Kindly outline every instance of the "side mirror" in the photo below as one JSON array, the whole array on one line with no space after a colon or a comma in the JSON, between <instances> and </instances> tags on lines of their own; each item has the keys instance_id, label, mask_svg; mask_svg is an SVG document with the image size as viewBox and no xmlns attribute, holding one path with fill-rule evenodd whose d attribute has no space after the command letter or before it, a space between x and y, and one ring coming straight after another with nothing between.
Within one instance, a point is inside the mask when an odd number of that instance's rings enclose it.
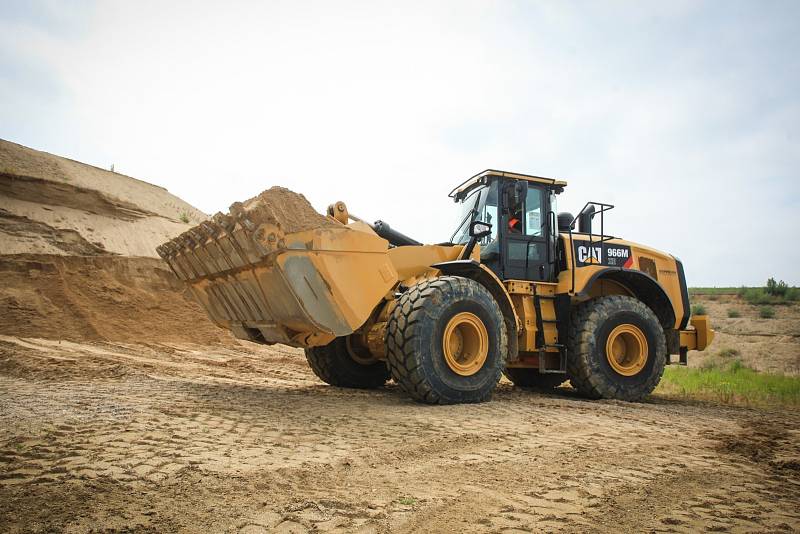
<instances>
[{"instance_id":1,"label":"side mirror","mask_svg":"<svg viewBox=\"0 0 800 534\"><path fill-rule=\"evenodd\" d=\"M469 229L469 233L470 239L464 248L459 258L461 260L469 259L473 252L475 247L479 240L491 234L492 224L477 220L470 222Z\"/></svg>"},{"instance_id":2,"label":"side mirror","mask_svg":"<svg viewBox=\"0 0 800 534\"><path fill-rule=\"evenodd\" d=\"M471 222L469 229L469 236L475 238L480 239L487 236L491 234L492 224L476 220Z\"/></svg>"}]
</instances>

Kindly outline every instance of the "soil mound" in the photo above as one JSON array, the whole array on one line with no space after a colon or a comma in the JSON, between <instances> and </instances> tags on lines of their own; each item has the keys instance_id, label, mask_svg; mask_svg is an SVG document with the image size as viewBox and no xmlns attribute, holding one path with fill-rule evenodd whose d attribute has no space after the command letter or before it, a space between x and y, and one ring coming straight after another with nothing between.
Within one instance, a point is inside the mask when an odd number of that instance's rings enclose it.
<instances>
[{"instance_id":1,"label":"soil mound","mask_svg":"<svg viewBox=\"0 0 800 534\"><path fill-rule=\"evenodd\" d=\"M178 235L207 218L205 214L162 188L130 177L29 148L0 139L0 250L6 254L27 253L50 254L113 254L156 257L155 248L163 242Z\"/></svg>"},{"instance_id":2,"label":"soil mound","mask_svg":"<svg viewBox=\"0 0 800 534\"><path fill-rule=\"evenodd\" d=\"M110 256L0 255L0 276L4 280L0 290L0 334L29 337L78 341L88 340L128 342L186 342L213 344L232 342L233 338L224 330L217 328L186 291L183 285L161 260Z\"/></svg>"},{"instance_id":3,"label":"soil mound","mask_svg":"<svg viewBox=\"0 0 800 534\"><path fill-rule=\"evenodd\" d=\"M278 225L284 233L290 233L325 227L338 227L338 224L315 211L307 199L302 195L280 186L275 186L242 203L235 203L230 208L231 213L244 210L250 220L256 224L271 223Z\"/></svg>"}]
</instances>

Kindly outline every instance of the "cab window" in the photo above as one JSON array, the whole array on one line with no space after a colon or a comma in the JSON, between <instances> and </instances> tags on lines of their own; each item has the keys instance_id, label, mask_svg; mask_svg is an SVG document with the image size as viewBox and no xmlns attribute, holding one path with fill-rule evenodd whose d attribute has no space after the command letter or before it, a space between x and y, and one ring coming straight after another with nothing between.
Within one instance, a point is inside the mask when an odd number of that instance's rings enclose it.
<instances>
[{"instance_id":1,"label":"cab window","mask_svg":"<svg viewBox=\"0 0 800 534\"><path fill-rule=\"evenodd\" d=\"M490 235L481 241L482 245L497 239L498 225L499 220L498 215L498 190L497 181L488 187L485 193L485 198L480 209L480 215L479 220L491 224L492 226Z\"/></svg>"},{"instance_id":2,"label":"cab window","mask_svg":"<svg viewBox=\"0 0 800 534\"><path fill-rule=\"evenodd\" d=\"M465 199L461 201L457 215L458 226L450 241L459 244L466 244L469 240L469 226L472 221L477 220L492 224L491 235L481 240L481 245L496 239L498 230L498 185L496 181L488 185L477 188L471 192Z\"/></svg>"},{"instance_id":3,"label":"cab window","mask_svg":"<svg viewBox=\"0 0 800 534\"><path fill-rule=\"evenodd\" d=\"M542 228L544 222L542 212L542 190L538 187L528 187L525 203L525 213L524 234L530 236L543 236Z\"/></svg>"}]
</instances>

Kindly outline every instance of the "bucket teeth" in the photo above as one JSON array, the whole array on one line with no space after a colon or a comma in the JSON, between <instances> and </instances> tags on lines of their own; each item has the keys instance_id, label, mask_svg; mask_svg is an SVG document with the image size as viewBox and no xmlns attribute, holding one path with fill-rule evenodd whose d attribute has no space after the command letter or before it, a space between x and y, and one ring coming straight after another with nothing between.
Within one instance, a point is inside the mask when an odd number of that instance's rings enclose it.
<instances>
[{"instance_id":1,"label":"bucket teeth","mask_svg":"<svg viewBox=\"0 0 800 534\"><path fill-rule=\"evenodd\" d=\"M160 257L168 261L172 259L177 252L175 244L173 240L171 240L159 246L158 246L156 250Z\"/></svg>"},{"instance_id":2,"label":"bucket teeth","mask_svg":"<svg viewBox=\"0 0 800 534\"><path fill-rule=\"evenodd\" d=\"M235 203L231 208L231 215L217 213L212 218L188 230L157 248L158 253L182 279L190 279L212 275L259 262L269 251L254 240L257 226L248 216L241 203Z\"/></svg>"},{"instance_id":3,"label":"bucket teeth","mask_svg":"<svg viewBox=\"0 0 800 534\"><path fill-rule=\"evenodd\" d=\"M198 231L203 232L208 239L215 239L222 229L217 225L209 221L204 221L197 227Z\"/></svg>"},{"instance_id":4,"label":"bucket teeth","mask_svg":"<svg viewBox=\"0 0 800 534\"><path fill-rule=\"evenodd\" d=\"M233 230L234 222L231 217L220 212L217 212L212 218L213 223L217 225L225 232L229 232Z\"/></svg>"},{"instance_id":5,"label":"bucket teeth","mask_svg":"<svg viewBox=\"0 0 800 534\"><path fill-rule=\"evenodd\" d=\"M181 248L191 249L193 245L193 241L191 236L188 232L184 232L184 233L180 235L177 239L178 239L178 243Z\"/></svg>"},{"instance_id":6,"label":"bucket teeth","mask_svg":"<svg viewBox=\"0 0 800 534\"><path fill-rule=\"evenodd\" d=\"M200 227L196 227L189 230L188 233L192 241L192 248L196 248L204 244L206 240L206 236L200 231Z\"/></svg>"},{"instance_id":7,"label":"bucket teeth","mask_svg":"<svg viewBox=\"0 0 800 534\"><path fill-rule=\"evenodd\" d=\"M256 225L249 219L245 216L243 215L239 218L239 222L244 229L250 232L254 232L256 228Z\"/></svg>"}]
</instances>

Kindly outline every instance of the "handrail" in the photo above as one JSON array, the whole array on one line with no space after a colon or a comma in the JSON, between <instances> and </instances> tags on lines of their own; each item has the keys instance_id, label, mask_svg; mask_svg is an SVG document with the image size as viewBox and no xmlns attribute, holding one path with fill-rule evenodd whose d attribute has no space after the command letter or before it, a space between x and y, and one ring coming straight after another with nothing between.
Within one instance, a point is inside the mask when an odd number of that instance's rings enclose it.
<instances>
[{"instance_id":1,"label":"handrail","mask_svg":"<svg viewBox=\"0 0 800 534\"><path fill-rule=\"evenodd\" d=\"M573 238L573 229L576 223L584 212L590 207L600 207L599 212L596 208L591 218L599 214L601 226L600 239L597 243L601 244L601 258L604 257L605 248L603 244L607 241L614 239L614 236L605 236L604 229L604 213L614 208L614 205L592 201L588 201L580 211L573 219L569 226L570 253L572 270L571 281L571 287L570 294L575 294L575 272L577 267L576 263ZM594 243L593 239L594 233L590 229L589 234L589 244L591 248Z\"/></svg>"}]
</instances>

